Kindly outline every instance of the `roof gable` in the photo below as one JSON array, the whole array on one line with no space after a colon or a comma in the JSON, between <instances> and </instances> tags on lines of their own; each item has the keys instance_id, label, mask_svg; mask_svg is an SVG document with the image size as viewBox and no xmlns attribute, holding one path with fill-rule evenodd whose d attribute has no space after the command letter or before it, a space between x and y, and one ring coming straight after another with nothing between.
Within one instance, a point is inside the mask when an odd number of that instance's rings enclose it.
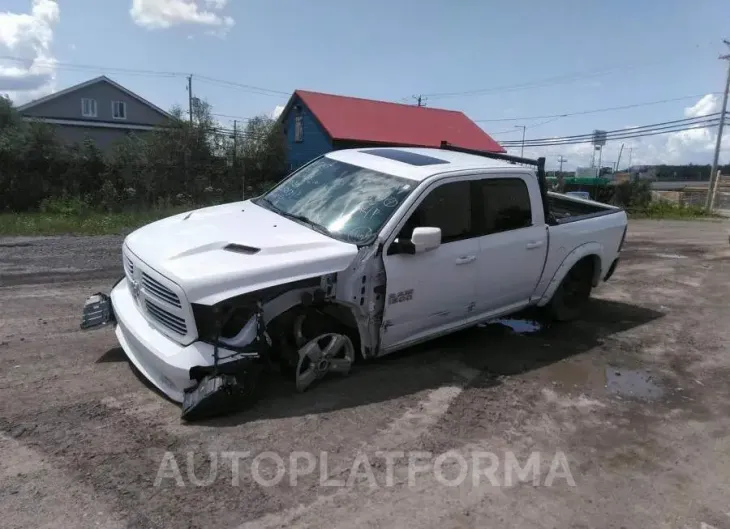
<instances>
[{"instance_id":1,"label":"roof gable","mask_svg":"<svg viewBox=\"0 0 730 529\"><path fill-rule=\"evenodd\" d=\"M296 89L282 115L288 112L294 101L299 98L309 109L333 140L343 140L360 141L393 145L439 147L443 140L460 147L497 152L507 152L499 144L462 112L335 95L300 90Z\"/></svg>"},{"instance_id":2,"label":"roof gable","mask_svg":"<svg viewBox=\"0 0 730 529\"><path fill-rule=\"evenodd\" d=\"M86 81L57 92L53 93L20 106L16 109L20 112L22 112L48 102L62 97L89 86L100 83L107 83L118 90L167 118L172 118L172 115L140 96L122 86L106 76L102 75L93 79Z\"/></svg>"}]
</instances>

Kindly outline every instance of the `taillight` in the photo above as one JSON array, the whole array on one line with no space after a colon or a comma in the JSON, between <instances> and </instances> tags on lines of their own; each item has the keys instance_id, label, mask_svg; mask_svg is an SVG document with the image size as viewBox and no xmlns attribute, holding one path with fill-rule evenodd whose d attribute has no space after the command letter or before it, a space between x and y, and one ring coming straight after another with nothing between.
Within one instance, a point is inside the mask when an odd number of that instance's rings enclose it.
<instances>
[{"instance_id":1,"label":"taillight","mask_svg":"<svg viewBox=\"0 0 730 529\"><path fill-rule=\"evenodd\" d=\"M621 252L625 239L627 232L627 227L629 226L626 226L623 232L621 240L618 248L618 252Z\"/></svg>"}]
</instances>

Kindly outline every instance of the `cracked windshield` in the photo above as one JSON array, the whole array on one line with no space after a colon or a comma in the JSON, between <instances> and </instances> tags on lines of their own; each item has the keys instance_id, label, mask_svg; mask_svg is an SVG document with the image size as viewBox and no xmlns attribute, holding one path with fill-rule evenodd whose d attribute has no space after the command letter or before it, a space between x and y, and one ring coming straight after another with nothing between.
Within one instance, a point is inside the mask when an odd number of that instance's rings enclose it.
<instances>
[{"instance_id":1,"label":"cracked windshield","mask_svg":"<svg viewBox=\"0 0 730 529\"><path fill-rule=\"evenodd\" d=\"M413 182L407 179L385 174L334 160L325 157L305 167L256 202L260 205L276 211L285 216L297 218L339 239L356 244L364 244L373 239L381 228L412 190Z\"/></svg>"}]
</instances>

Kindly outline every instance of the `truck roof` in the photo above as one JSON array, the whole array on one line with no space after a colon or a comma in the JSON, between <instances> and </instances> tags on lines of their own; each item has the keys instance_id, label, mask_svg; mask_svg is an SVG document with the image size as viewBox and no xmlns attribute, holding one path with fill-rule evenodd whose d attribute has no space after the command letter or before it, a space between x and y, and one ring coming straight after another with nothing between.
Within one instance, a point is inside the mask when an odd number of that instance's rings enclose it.
<instances>
[{"instance_id":1,"label":"truck roof","mask_svg":"<svg viewBox=\"0 0 730 529\"><path fill-rule=\"evenodd\" d=\"M417 181L421 181L434 175L446 172L474 169L498 169L512 171L534 171L529 167L515 165L505 161L487 158L483 156L435 148L384 147L350 149L327 152L326 157L365 168Z\"/></svg>"}]
</instances>

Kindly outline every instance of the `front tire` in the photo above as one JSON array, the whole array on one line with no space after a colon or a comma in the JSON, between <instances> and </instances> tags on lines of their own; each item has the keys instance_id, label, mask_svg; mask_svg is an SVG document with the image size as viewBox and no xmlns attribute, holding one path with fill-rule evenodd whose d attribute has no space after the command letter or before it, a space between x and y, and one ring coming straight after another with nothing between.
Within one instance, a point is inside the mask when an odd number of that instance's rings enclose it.
<instances>
[{"instance_id":1,"label":"front tire","mask_svg":"<svg viewBox=\"0 0 730 529\"><path fill-rule=\"evenodd\" d=\"M558 287L546 308L550 318L556 321L572 321L578 318L585 309L589 301L593 286L593 265L592 261L585 259L574 265Z\"/></svg>"},{"instance_id":2,"label":"front tire","mask_svg":"<svg viewBox=\"0 0 730 529\"><path fill-rule=\"evenodd\" d=\"M319 311L297 308L279 322L279 344L281 348L280 365L280 373L286 378L294 380L298 391L304 391L317 379L323 378L328 372L347 374L355 360L355 346L348 328L336 320Z\"/></svg>"}]
</instances>

